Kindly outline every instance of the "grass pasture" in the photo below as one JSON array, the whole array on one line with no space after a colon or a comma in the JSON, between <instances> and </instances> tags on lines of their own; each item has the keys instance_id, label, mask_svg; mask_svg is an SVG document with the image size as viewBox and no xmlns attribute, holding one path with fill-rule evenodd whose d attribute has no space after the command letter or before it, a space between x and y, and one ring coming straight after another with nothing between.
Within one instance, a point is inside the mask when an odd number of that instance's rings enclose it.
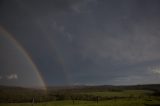
<instances>
[{"instance_id":1,"label":"grass pasture","mask_svg":"<svg viewBox=\"0 0 160 106\"><path fill-rule=\"evenodd\" d=\"M16 97L11 98L9 94L8 95L6 98L10 97L10 99L14 99L14 101L17 99L22 101L18 103L19 102L2 102L1 101L0 106L160 106L160 97L158 93L159 93L159 88L155 90L145 89L126 89L126 88L122 90L110 90L106 89L102 90L95 89L97 90L90 90L87 88L82 89L68 89L62 89L57 91L52 90L48 91L48 93L45 98L47 100L46 101L41 98L44 98L42 94L39 94L41 93L37 91L34 95L36 97L34 103L31 102L33 101L28 102L24 102L25 98L27 99L33 97L29 93L29 91L28 90L26 94L26 90L23 89L22 92L19 88L18 91L23 95L18 95L18 93ZM1 97L5 97L3 93L3 96L0 96ZM1 92L5 92L3 91L1 90Z\"/></svg>"},{"instance_id":2,"label":"grass pasture","mask_svg":"<svg viewBox=\"0 0 160 106\"><path fill-rule=\"evenodd\" d=\"M76 100L73 105L73 101L69 100L57 101L50 102L38 103L33 104L29 103L11 103L1 104L1 106L160 106L160 101L157 100L149 101L144 100L140 99L141 100L135 99L130 100L124 99L119 99L115 101L115 100L100 101L97 103L93 101L86 101Z\"/></svg>"}]
</instances>

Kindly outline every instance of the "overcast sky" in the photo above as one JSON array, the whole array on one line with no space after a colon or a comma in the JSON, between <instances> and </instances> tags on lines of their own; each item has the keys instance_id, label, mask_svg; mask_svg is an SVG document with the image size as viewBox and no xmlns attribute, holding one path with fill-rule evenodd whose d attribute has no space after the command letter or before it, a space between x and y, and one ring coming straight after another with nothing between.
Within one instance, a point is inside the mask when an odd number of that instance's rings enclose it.
<instances>
[{"instance_id":1,"label":"overcast sky","mask_svg":"<svg viewBox=\"0 0 160 106\"><path fill-rule=\"evenodd\" d=\"M46 85L115 85L149 84L160 83L160 0L0 0L0 24L1 28L0 43L0 85L34 86L40 79L39 79L34 67L38 70L43 80Z\"/></svg>"}]
</instances>

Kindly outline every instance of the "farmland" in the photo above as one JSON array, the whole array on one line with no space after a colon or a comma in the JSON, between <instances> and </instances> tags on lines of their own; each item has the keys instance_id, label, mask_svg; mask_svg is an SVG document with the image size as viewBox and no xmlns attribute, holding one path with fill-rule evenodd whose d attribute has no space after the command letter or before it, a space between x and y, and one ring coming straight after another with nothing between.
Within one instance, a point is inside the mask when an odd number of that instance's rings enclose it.
<instances>
[{"instance_id":1,"label":"farmland","mask_svg":"<svg viewBox=\"0 0 160 106\"><path fill-rule=\"evenodd\" d=\"M55 87L48 88L48 92L42 92L42 90L33 89L19 88L4 88L6 89L2 88L0 90L1 94L0 99L1 101L0 106L51 106L159 106L160 104L159 85L145 85L141 86L94 86L90 87L90 86L67 87L53 88ZM33 99L34 97L34 101L33 103Z\"/></svg>"}]
</instances>

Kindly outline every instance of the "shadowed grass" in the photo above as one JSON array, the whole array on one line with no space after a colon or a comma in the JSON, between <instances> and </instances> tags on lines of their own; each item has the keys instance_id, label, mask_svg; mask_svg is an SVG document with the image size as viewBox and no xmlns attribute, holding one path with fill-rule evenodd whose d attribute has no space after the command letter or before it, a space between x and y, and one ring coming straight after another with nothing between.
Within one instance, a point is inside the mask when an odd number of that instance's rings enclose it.
<instances>
[{"instance_id":1,"label":"shadowed grass","mask_svg":"<svg viewBox=\"0 0 160 106\"><path fill-rule=\"evenodd\" d=\"M0 104L2 106L160 106L160 101L156 100L148 101L141 99L130 99L132 100L124 99L120 99L116 100L112 100L100 101L97 103L94 101L80 101L78 100L74 101L74 104L73 101L69 100L59 101L48 102L40 103L35 103L34 105L30 103L14 103L4 104Z\"/></svg>"}]
</instances>

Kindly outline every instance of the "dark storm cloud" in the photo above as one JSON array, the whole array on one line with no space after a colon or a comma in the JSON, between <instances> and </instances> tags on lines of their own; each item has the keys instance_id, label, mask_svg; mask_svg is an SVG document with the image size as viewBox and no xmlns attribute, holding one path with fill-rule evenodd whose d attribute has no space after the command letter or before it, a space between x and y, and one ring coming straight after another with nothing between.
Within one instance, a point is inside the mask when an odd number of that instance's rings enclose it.
<instances>
[{"instance_id":1,"label":"dark storm cloud","mask_svg":"<svg viewBox=\"0 0 160 106\"><path fill-rule=\"evenodd\" d=\"M44 77L44 78L48 84L69 84L67 83L76 84L137 84L138 79L140 83L147 83L147 77L150 78L149 83L159 83L155 81L155 73L159 73L160 57L160 50L159 46L160 34L159 30L160 28L160 2L157 0L152 1L144 0L124 0L120 1L114 0L38 0L40 1L32 0L25 0L23 1L18 0L14 1L3 1L3 4L0 10L1 15L0 22L8 31L12 33L14 38L21 44L34 61ZM160 79L157 75L156 80Z\"/></svg>"}]
</instances>

